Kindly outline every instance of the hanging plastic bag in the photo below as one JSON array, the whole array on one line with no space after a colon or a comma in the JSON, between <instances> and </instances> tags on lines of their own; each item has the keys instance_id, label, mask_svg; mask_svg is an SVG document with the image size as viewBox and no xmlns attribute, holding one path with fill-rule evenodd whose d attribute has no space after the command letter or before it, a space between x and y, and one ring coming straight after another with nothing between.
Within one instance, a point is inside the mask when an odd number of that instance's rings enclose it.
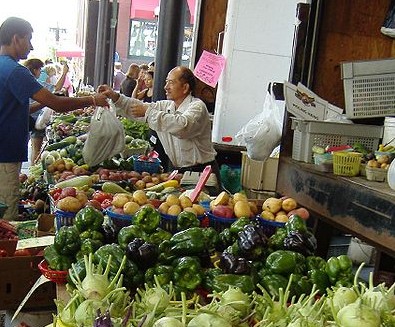
<instances>
[{"instance_id":1,"label":"hanging plastic bag","mask_svg":"<svg viewBox=\"0 0 395 327\"><path fill-rule=\"evenodd\" d=\"M259 161L265 161L270 155L274 148L280 144L282 133L282 126L283 122L284 108L280 109L274 97L273 92L267 92L264 103L263 111L247 122L235 136L235 138L239 140L239 145L245 145L246 147L248 158Z\"/></svg>"},{"instance_id":2,"label":"hanging plastic bag","mask_svg":"<svg viewBox=\"0 0 395 327\"><path fill-rule=\"evenodd\" d=\"M389 7L384 21L381 28L381 33L392 38L395 38L395 0L392 0Z\"/></svg>"},{"instance_id":3,"label":"hanging plastic bag","mask_svg":"<svg viewBox=\"0 0 395 327\"><path fill-rule=\"evenodd\" d=\"M110 158L124 150L125 144L125 137L124 128L122 124L116 116L115 112L111 109L101 107L97 107L92 117L89 132L82 151L84 161L90 166L94 166L105 160Z\"/></svg>"},{"instance_id":4,"label":"hanging plastic bag","mask_svg":"<svg viewBox=\"0 0 395 327\"><path fill-rule=\"evenodd\" d=\"M53 113L54 112L51 108L45 107L41 110L41 111L35 122L35 129L39 130L43 130L46 128L50 121Z\"/></svg>"}]
</instances>

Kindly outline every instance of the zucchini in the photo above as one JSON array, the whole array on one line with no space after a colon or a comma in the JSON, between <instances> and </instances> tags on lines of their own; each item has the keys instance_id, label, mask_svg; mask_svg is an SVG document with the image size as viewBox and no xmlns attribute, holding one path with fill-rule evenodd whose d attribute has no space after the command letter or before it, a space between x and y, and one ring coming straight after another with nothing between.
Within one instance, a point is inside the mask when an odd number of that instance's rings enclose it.
<instances>
[{"instance_id":1,"label":"zucchini","mask_svg":"<svg viewBox=\"0 0 395 327\"><path fill-rule=\"evenodd\" d=\"M148 191L160 192L167 188L175 188L179 186L179 184L177 180L170 180L158 184L143 190Z\"/></svg>"},{"instance_id":2,"label":"zucchini","mask_svg":"<svg viewBox=\"0 0 395 327\"><path fill-rule=\"evenodd\" d=\"M114 194L119 193L123 193L132 194L117 184L113 182L104 182L102 186L102 191L108 193Z\"/></svg>"},{"instance_id":3,"label":"zucchini","mask_svg":"<svg viewBox=\"0 0 395 327\"><path fill-rule=\"evenodd\" d=\"M75 144L77 140L76 136L68 136L62 140L58 142L57 142L47 145L46 149L47 151L51 151L64 148L72 144Z\"/></svg>"},{"instance_id":4,"label":"zucchini","mask_svg":"<svg viewBox=\"0 0 395 327\"><path fill-rule=\"evenodd\" d=\"M84 176L77 176L60 182L55 185L55 188L76 187L77 188L85 187L88 186L89 188L92 187L93 183L92 177L90 176L82 175Z\"/></svg>"}]
</instances>

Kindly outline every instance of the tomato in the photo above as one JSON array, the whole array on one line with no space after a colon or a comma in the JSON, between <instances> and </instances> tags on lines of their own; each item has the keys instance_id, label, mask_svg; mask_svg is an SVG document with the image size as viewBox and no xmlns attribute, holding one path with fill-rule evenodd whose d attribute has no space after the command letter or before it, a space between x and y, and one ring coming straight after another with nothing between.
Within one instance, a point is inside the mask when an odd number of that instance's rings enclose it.
<instances>
[{"instance_id":1,"label":"tomato","mask_svg":"<svg viewBox=\"0 0 395 327\"><path fill-rule=\"evenodd\" d=\"M101 207L101 203L99 201L95 200L91 199L93 200L88 200L85 206L91 206L99 210L103 209Z\"/></svg>"},{"instance_id":2,"label":"tomato","mask_svg":"<svg viewBox=\"0 0 395 327\"><path fill-rule=\"evenodd\" d=\"M62 191L62 189L60 188L56 188L49 190L48 194L49 193L52 197L55 201L58 200Z\"/></svg>"},{"instance_id":3,"label":"tomato","mask_svg":"<svg viewBox=\"0 0 395 327\"><path fill-rule=\"evenodd\" d=\"M106 199L111 200L113 199L113 195L109 193L104 192L99 190L98 190L94 192L92 196L92 200L95 200L101 203Z\"/></svg>"},{"instance_id":4,"label":"tomato","mask_svg":"<svg viewBox=\"0 0 395 327\"><path fill-rule=\"evenodd\" d=\"M101 208L104 209L108 208L108 207L112 206L112 200L108 199L104 199L102 203L101 201Z\"/></svg>"}]
</instances>

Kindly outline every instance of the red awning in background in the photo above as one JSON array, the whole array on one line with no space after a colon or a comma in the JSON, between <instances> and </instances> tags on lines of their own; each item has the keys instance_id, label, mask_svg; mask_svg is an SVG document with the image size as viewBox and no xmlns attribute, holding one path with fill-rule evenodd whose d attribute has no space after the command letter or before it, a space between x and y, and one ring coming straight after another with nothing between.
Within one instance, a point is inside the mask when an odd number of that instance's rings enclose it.
<instances>
[{"instance_id":1,"label":"red awning in background","mask_svg":"<svg viewBox=\"0 0 395 327\"><path fill-rule=\"evenodd\" d=\"M56 56L58 57L62 57L75 58L84 57L84 50L77 46L73 46L71 47L67 47L61 48L56 50Z\"/></svg>"},{"instance_id":2,"label":"red awning in background","mask_svg":"<svg viewBox=\"0 0 395 327\"><path fill-rule=\"evenodd\" d=\"M134 18L152 20L156 17L155 16L154 11L156 7L159 7L159 0L132 0L131 11L130 16L132 19ZM195 1L197 0L187 0L188 6L191 14L191 18L190 23L192 24L194 23L195 9Z\"/></svg>"}]
</instances>

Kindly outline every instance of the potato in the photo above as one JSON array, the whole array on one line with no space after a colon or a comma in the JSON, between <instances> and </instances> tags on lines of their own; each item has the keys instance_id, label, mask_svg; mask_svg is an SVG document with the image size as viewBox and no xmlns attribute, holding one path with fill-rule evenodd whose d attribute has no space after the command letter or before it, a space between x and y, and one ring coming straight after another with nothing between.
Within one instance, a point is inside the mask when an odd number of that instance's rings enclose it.
<instances>
[{"instance_id":1,"label":"potato","mask_svg":"<svg viewBox=\"0 0 395 327\"><path fill-rule=\"evenodd\" d=\"M248 201L247 196L245 194L241 193L237 192L239 193L235 193L233 196L233 198L234 202L241 201Z\"/></svg>"},{"instance_id":2,"label":"potato","mask_svg":"<svg viewBox=\"0 0 395 327\"><path fill-rule=\"evenodd\" d=\"M165 214L167 214L169 209L169 205L165 202L164 202L162 203L161 203L158 209L159 212Z\"/></svg>"},{"instance_id":3,"label":"potato","mask_svg":"<svg viewBox=\"0 0 395 327\"><path fill-rule=\"evenodd\" d=\"M198 204L194 204L193 203L192 208L195 209L198 216L204 215L205 211L205 209L203 208L204 207Z\"/></svg>"},{"instance_id":4,"label":"potato","mask_svg":"<svg viewBox=\"0 0 395 327\"><path fill-rule=\"evenodd\" d=\"M372 159L368 161L367 165L368 167L377 168L379 167L379 165L378 161L377 161L373 159Z\"/></svg>"},{"instance_id":5,"label":"potato","mask_svg":"<svg viewBox=\"0 0 395 327\"><path fill-rule=\"evenodd\" d=\"M134 183L134 187L138 190L141 190L145 188L146 183L142 180L137 180L135 184Z\"/></svg>"},{"instance_id":6,"label":"potato","mask_svg":"<svg viewBox=\"0 0 395 327\"><path fill-rule=\"evenodd\" d=\"M75 197L81 202L82 206L85 206L88 201L88 198L85 192L83 191L77 191L76 195Z\"/></svg>"},{"instance_id":7,"label":"potato","mask_svg":"<svg viewBox=\"0 0 395 327\"><path fill-rule=\"evenodd\" d=\"M288 216L285 214L279 214L281 215L276 215L274 219L274 221L278 222L285 223L288 221Z\"/></svg>"},{"instance_id":8,"label":"potato","mask_svg":"<svg viewBox=\"0 0 395 327\"><path fill-rule=\"evenodd\" d=\"M234 214L237 218L246 217L250 217L251 215L251 210L249 205L247 201L237 201L234 206Z\"/></svg>"},{"instance_id":9,"label":"potato","mask_svg":"<svg viewBox=\"0 0 395 327\"><path fill-rule=\"evenodd\" d=\"M175 205L180 205L180 201L178 197L179 196L177 196L173 194L169 194L166 199L166 203L170 206Z\"/></svg>"},{"instance_id":10,"label":"potato","mask_svg":"<svg viewBox=\"0 0 395 327\"><path fill-rule=\"evenodd\" d=\"M113 206L119 208L123 208L123 207L126 203L130 201L130 197L125 194L117 194L113 197L112 204Z\"/></svg>"},{"instance_id":11,"label":"potato","mask_svg":"<svg viewBox=\"0 0 395 327\"><path fill-rule=\"evenodd\" d=\"M179 199L181 207L185 209L185 208L192 207L192 203L193 204L191 200L188 196L183 195L179 197Z\"/></svg>"},{"instance_id":12,"label":"potato","mask_svg":"<svg viewBox=\"0 0 395 327\"><path fill-rule=\"evenodd\" d=\"M142 190L137 190L133 192L133 201L140 205L140 206L146 204L148 199L147 198L146 193Z\"/></svg>"},{"instance_id":13,"label":"potato","mask_svg":"<svg viewBox=\"0 0 395 327\"><path fill-rule=\"evenodd\" d=\"M274 214L281 210L283 201L280 199L272 197L269 197L269 198L265 200L262 206L262 209L265 210L272 212Z\"/></svg>"},{"instance_id":14,"label":"potato","mask_svg":"<svg viewBox=\"0 0 395 327\"><path fill-rule=\"evenodd\" d=\"M258 213L258 208L256 203L252 201L249 201L248 203L250 207L251 212L255 215L259 214Z\"/></svg>"},{"instance_id":15,"label":"potato","mask_svg":"<svg viewBox=\"0 0 395 327\"><path fill-rule=\"evenodd\" d=\"M264 219L271 220L273 221L275 217L273 213L267 210L263 210L265 211L262 211L261 216Z\"/></svg>"},{"instance_id":16,"label":"potato","mask_svg":"<svg viewBox=\"0 0 395 327\"><path fill-rule=\"evenodd\" d=\"M180 212L181 214L182 209L179 204L174 204L170 206L167 213L169 215L177 216Z\"/></svg>"},{"instance_id":17,"label":"potato","mask_svg":"<svg viewBox=\"0 0 395 327\"><path fill-rule=\"evenodd\" d=\"M131 201L128 202L124 204L126 205L123 206L123 210L126 215L133 215L140 209L140 205L138 203Z\"/></svg>"},{"instance_id":18,"label":"potato","mask_svg":"<svg viewBox=\"0 0 395 327\"><path fill-rule=\"evenodd\" d=\"M284 199L282 202L282 209L287 212L288 212L297 208L297 203L295 199L289 197L289 198Z\"/></svg>"},{"instance_id":19,"label":"potato","mask_svg":"<svg viewBox=\"0 0 395 327\"><path fill-rule=\"evenodd\" d=\"M228 203L229 199L230 198L228 193L226 191L222 191L214 200L214 204L215 206L220 205L224 205Z\"/></svg>"},{"instance_id":20,"label":"potato","mask_svg":"<svg viewBox=\"0 0 395 327\"><path fill-rule=\"evenodd\" d=\"M83 206L80 201L76 198L74 197L68 196L64 198L59 200L56 205L57 208L64 211L71 212L78 212Z\"/></svg>"}]
</instances>

